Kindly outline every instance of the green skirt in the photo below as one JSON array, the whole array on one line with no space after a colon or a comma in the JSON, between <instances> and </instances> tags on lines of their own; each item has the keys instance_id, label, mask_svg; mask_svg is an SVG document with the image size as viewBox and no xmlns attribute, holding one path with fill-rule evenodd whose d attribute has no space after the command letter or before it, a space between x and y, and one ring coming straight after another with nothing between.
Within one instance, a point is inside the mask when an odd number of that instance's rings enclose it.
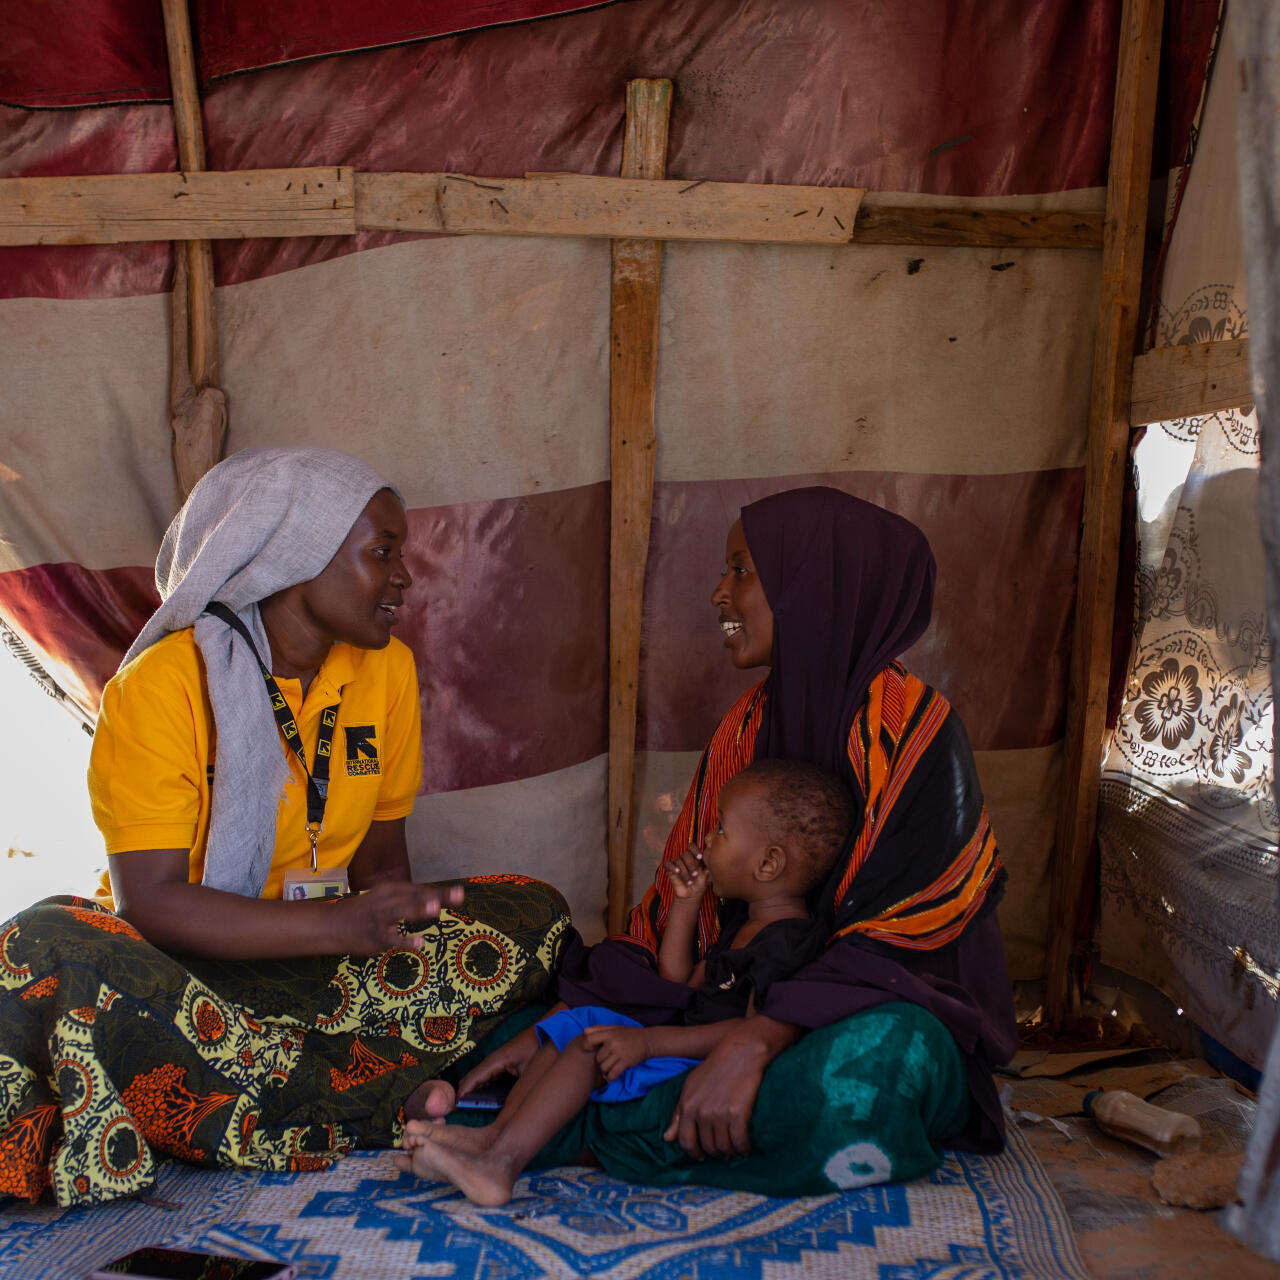
<instances>
[{"instance_id":1,"label":"green skirt","mask_svg":"<svg viewBox=\"0 0 1280 1280\"><path fill-rule=\"evenodd\" d=\"M84 899L58 898L39 903L0 926L0 1193L35 1200L50 1186L60 1206L92 1204L145 1190L154 1183L157 1153L211 1166L282 1170L322 1168L355 1146L394 1146L403 1125L402 1104L413 1088L465 1055L513 1009L544 997L569 920L565 901L552 887L515 875L467 880L465 905L413 930L425 941L421 952L400 948L367 959L345 956L245 962L176 959L152 946L121 918Z\"/></svg>"},{"instance_id":2,"label":"green skirt","mask_svg":"<svg viewBox=\"0 0 1280 1280\"><path fill-rule=\"evenodd\" d=\"M684 1086L685 1074L664 1082L643 1098L623 1103L591 1103L540 1152L532 1168L572 1163L589 1150L608 1173L633 1182L659 1186L698 1184L778 1196L821 1194L878 1183L911 1179L931 1172L943 1161L942 1145L966 1126L970 1105L964 1060L948 1030L932 1014L913 1004L891 1002L806 1034L767 1068L749 1124L749 1156L695 1161L663 1137ZM523 1013L502 1026L481 1049L490 1050L530 1020ZM457 1113L457 1122L474 1124L474 1112Z\"/></svg>"}]
</instances>

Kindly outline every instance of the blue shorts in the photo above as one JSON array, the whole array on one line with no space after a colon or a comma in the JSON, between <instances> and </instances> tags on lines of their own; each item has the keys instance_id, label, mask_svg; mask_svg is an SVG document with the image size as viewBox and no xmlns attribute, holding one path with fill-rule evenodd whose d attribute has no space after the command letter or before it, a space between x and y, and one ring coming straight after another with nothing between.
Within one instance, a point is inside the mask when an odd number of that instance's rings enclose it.
<instances>
[{"instance_id":1,"label":"blue shorts","mask_svg":"<svg viewBox=\"0 0 1280 1280\"><path fill-rule=\"evenodd\" d=\"M642 1097L661 1083L698 1065L698 1060L680 1057L655 1057L631 1066L615 1079L590 1094L592 1100L604 1102L623 1102ZM590 1026L607 1025L638 1027L642 1025L626 1016L601 1006L584 1006L555 1013L535 1025L540 1044L550 1040L561 1052Z\"/></svg>"}]
</instances>

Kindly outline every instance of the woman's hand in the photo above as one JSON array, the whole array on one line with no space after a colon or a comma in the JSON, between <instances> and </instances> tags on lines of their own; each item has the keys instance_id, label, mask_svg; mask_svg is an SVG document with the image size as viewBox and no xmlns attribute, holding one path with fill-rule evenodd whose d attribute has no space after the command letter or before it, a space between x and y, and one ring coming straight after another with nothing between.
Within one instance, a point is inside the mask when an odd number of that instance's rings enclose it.
<instances>
[{"instance_id":1,"label":"woman's hand","mask_svg":"<svg viewBox=\"0 0 1280 1280\"><path fill-rule=\"evenodd\" d=\"M519 1078L537 1051L539 1043L535 1026L531 1025L488 1055L483 1061L464 1076L458 1086L458 1096L463 1096L505 1074ZM567 1007L562 1003L553 1008L547 1017Z\"/></svg>"},{"instance_id":2,"label":"woman's hand","mask_svg":"<svg viewBox=\"0 0 1280 1280\"><path fill-rule=\"evenodd\" d=\"M707 870L701 854L695 846L691 845L676 858L663 863L663 867L671 882L676 901L690 901L695 904L700 902L708 886Z\"/></svg>"},{"instance_id":3,"label":"woman's hand","mask_svg":"<svg viewBox=\"0 0 1280 1280\"><path fill-rule=\"evenodd\" d=\"M582 1034L583 1044L596 1054L597 1064L606 1081L612 1081L628 1068L652 1056L649 1050L646 1027L615 1026L590 1026Z\"/></svg>"},{"instance_id":4,"label":"woman's hand","mask_svg":"<svg viewBox=\"0 0 1280 1280\"><path fill-rule=\"evenodd\" d=\"M696 1160L749 1154L749 1122L766 1066L784 1049L801 1037L803 1028L759 1015L741 1023L719 1041L703 1062L689 1073L670 1123L662 1138L668 1142L678 1142L687 1156Z\"/></svg>"},{"instance_id":5,"label":"woman's hand","mask_svg":"<svg viewBox=\"0 0 1280 1280\"><path fill-rule=\"evenodd\" d=\"M345 899L332 910L338 923L335 952L363 956L371 956L396 946L421 950L424 944L420 936L402 932L402 923L438 919L442 907L461 905L464 891L460 884L441 889L431 885L400 881L382 881L357 896Z\"/></svg>"},{"instance_id":6,"label":"woman's hand","mask_svg":"<svg viewBox=\"0 0 1280 1280\"><path fill-rule=\"evenodd\" d=\"M373 955L391 947L422 948L421 938L401 932L401 923L437 919L443 906L457 906L463 901L463 886L440 887L403 880L378 881L360 895L340 900L287 901L247 897L189 882L189 850L161 849L110 855L109 866L117 913L140 931L147 940L165 950L201 956L247 960L336 954Z\"/></svg>"}]
</instances>

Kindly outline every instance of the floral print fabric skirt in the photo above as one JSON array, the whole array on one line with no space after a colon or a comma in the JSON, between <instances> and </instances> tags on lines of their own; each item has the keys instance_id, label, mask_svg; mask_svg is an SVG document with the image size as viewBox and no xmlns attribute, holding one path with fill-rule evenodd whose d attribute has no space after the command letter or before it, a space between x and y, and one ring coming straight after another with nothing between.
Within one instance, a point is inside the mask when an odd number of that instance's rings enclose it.
<instances>
[{"instance_id":1,"label":"floral print fabric skirt","mask_svg":"<svg viewBox=\"0 0 1280 1280\"><path fill-rule=\"evenodd\" d=\"M153 1184L158 1154L220 1167L290 1170L322 1168L356 1146L389 1146L398 1141L407 1094L468 1052L502 1015L545 994L568 923L567 906L554 888L519 876L467 879L464 906L412 927L424 950L394 949L368 959L341 956L246 962L177 959L157 949L121 918L85 899L48 898L0 926L0 1193L35 1200L50 1186L59 1205L86 1205L144 1191Z\"/></svg>"}]
</instances>

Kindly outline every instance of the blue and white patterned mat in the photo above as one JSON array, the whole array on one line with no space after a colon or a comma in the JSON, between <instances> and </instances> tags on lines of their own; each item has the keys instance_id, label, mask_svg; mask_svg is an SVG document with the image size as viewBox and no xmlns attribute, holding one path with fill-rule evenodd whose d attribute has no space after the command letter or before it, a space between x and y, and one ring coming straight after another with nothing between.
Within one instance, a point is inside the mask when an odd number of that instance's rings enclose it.
<instances>
[{"instance_id":1,"label":"blue and white patterned mat","mask_svg":"<svg viewBox=\"0 0 1280 1280\"><path fill-rule=\"evenodd\" d=\"M421 1183L396 1171L387 1152L356 1153L325 1172L293 1174L210 1172L176 1164L164 1165L154 1196L91 1209L65 1211L9 1201L0 1213L0 1276L5 1280L76 1280L95 1266L147 1243L290 1261L307 1280L523 1280L585 1276L635 1280L778 1280L871 1277L881 1280L1088 1280L1061 1204L1023 1136L1011 1125L1009 1147L999 1158L952 1154L932 1177L909 1184L871 1187L829 1196L787 1200L701 1188L641 1188L588 1169L559 1169L528 1175L507 1207L481 1210L444 1185Z\"/></svg>"}]
</instances>

